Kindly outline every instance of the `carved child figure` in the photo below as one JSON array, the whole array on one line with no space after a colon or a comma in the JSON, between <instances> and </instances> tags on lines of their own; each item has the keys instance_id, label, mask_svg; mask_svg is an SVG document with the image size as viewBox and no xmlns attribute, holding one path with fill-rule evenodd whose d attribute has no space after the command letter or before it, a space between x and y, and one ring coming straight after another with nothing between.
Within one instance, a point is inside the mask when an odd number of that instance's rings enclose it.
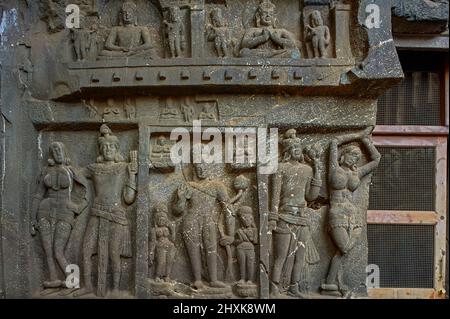
<instances>
[{"instance_id":1,"label":"carved child figure","mask_svg":"<svg viewBox=\"0 0 450 319\"><path fill-rule=\"evenodd\" d=\"M240 283L245 283L243 282L251 283L254 277L255 257L255 246L258 242L258 230L254 221L252 207L244 206L239 208L238 213L239 219L242 226L237 230L235 244L237 244L237 255L240 268Z\"/></svg>"},{"instance_id":2,"label":"carved child figure","mask_svg":"<svg viewBox=\"0 0 450 319\"><path fill-rule=\"evenodd\" d=\"M326 56L326 50L330 42L330 32L328 26L324 25L322 17L320 12L314 9L309 16L311 25L306 25L307 31L307 39L311 41L315 58L322 58Z\"/></svg>"},{"instance_id":3,"label":"carved child figure","mask_svg":"<svg viewBox=\"0 0 450 319\"><path fill-rule=\"evenodd\" d=\"M229 57L233 56L233 41L231 36L231 32L226 23L222 15L222 12L220 8L214 8L211 13L211 25L208 25L207 36L209 41L214 41L215 49L219 57Z\"/></svg>"},{"instance_id":4,"label":"carved child figure","mask_svg":"<svg viewBox=\"0 0 450 319\"><path fill-rule=\"evenodd\" d=\"M179 7L170 7L168 15L168 19L164 20L166 40L167 40L168 44L169 51L171 58L175 58L180 57L185 48L185 33L184 26L181 20Z\"/></svg>"},{"instance_id":5,"label":"carved child figure","mask_svg":"<svg viewBox=\"0 0 450 319\"><path fill-rule=\"evenodd\" d=\"M176 233L175 224L171 223L168 217L168 211L166 205L159 204L156 210L155 219L155 223L152 228L150 244L150 265L155 264L155 277L157 281L169 281L175 253L175 246L174 242L176 237Z\"/></svg>"}]
</instances>

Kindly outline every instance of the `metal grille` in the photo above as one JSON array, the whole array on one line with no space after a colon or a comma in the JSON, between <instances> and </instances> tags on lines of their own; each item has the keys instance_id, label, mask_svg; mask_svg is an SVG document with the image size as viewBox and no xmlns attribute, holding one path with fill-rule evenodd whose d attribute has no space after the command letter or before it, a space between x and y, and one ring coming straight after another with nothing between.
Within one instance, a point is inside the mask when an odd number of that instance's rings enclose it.
<instances>
[{"instance_id":1,"label":"metal grille","mask_svg":"<svg viewBox=\"0 0 450 319\"><path fill-rule=\"evenodd\" d=\"M374 210L401 210L434 211L434 187L435 149L423 147L419 148L406 148L378 147L382 157L380 164L373 177L370 193L370 200L369 209Z\"/></svg>"},{"instance_id":2,"label":"metal grille","mask_svg":"<svg viewBox=\"0 0 450 319\"><path fill-rule=\"evenodd\" d=\"M395 87L390 90L378 100L377 124L382 125L414 125L437 126L441 125L441 113L440 102L441 94L440 77L438 73L432 72L406 72L404 80Z\"/></svg>"},{"instance_id":3,"label":"metal grille","mask_svg":"<svg viewBox=\"0 0 450 319\"><path fill-rule=\"evenodd\" d=\"M369 253L368 258L369 264L373 264L378 265L380 272L380 288L433 288L434 248L434 226L424 225L368 225L368 235Z\"/></svg>"}]
</instances>

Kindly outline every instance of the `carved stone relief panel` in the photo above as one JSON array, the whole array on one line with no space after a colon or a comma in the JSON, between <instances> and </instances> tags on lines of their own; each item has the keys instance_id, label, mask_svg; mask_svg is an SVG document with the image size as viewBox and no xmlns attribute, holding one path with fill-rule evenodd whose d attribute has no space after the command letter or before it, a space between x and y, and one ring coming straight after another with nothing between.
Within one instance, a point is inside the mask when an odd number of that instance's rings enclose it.
<instances>
[{"instance_id":1,"label":"carved stone relief panel","mask_svg":"<svg viewBox=\"0 0 450 319\"><path fill-rule=\"evenodd\" d=\"M8 273L7 297L68 298L295 298L366 297L365 270L367 263L366 217L370 177L380 158L370 139L376 116L376 98L403 76L390 31L390 10L382 0L375 0L386 19L380 28L369 29L363 24L366 1L277 0L225 1L187 1L119 0L71 1L41 0L45 15L30 4L25 14L17 14L20 24L2 24L2 79L1 84L4 146L9 161L5 161L5 174L1 174L1 218L16 228L0 236L1 244L13 258L4 262ZM227 150L226 129L251 128L258 132L255 145L247 138L241 146ZM217 163L193 159L215 145L221 145L234 160ZM80 28L66 28L63 20L67 3L81 6ZM194 146L194 136L216 128L221 133ZM187 162L176 161L181 140L188 139ZM80 271L80 288L73 284L73 264ZM262 170L271 160L277 168L269 173ZM265 146L270 157L258 152ZM17 169L23 171L23 179L17 178ZM11 284L21 279L18 289Z\"/></svg>"},{"instance_id":2,"label":"carved stone relief panel","mask_svg":"<svg viewBox=\"0 0 450 319\"><path fill-rule=\"evenodd\" d=\"M257 271L257 257L259 253L258 211L255 169L236 171L223 164L213 164L199 163L174 165L173 171L157 170L151 165L148 188L149 218L149 276L147 284L148 292L155 297L200 298L210 298L257 297L259 293L257 287L258 278ZM155 133L158 141L166 140L163 133ZM150 156L154 157L154 147Z\"/></svg>"},{"instance_id":3,"label":"carved stone relief panel","mask_svg":"<svg viewBox=\"0 0 450 319\"><path fill-rule=\"evenodd\" d=\"M37 293L41 296L53 298L64 297L71 298L78 297L89 298L96 297L125 298L131 296L133 288L129 283L132 277L133 253L134 248L132 239L135 235L135 202L137 186L136 174L138 169L136 135L133 131L120 132L117 136L107 125L102 125L99 131L61 132L48 132L43 136L40 156L48 161L43 166L36 185L30 212L31 234L39 238L40 246L36 251L42 258L43 264L36 276L42 280L42 290ZM80 290L73 286L69 278L72 271L70 265L78 265L81 275ZM34 259L35 264L41 264L41 259ZM73 143L74 138L78 139L79 143ZM43 147L48 144L48 151Z\"/></svg>"}]
</instances>

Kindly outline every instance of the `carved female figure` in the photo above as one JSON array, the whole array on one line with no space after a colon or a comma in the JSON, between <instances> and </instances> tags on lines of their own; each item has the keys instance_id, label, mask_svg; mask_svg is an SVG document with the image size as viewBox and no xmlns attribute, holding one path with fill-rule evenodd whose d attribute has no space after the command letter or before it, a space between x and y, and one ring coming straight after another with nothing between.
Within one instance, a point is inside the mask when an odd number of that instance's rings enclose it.
<instances>
[{"instance_id":1,"label":"carved female figure","mask_svg":"<svg viewBox=\"0 0 450 319\"><path fill-rule=\"evenodd\" d=\"M31 231L34 236L36 228L39 230L42 243L46 257L50 275L50 280L43 282L44 288L55 288L64 286L64 282L58 279L57 270L55 260L63 272L66 273L66 268L69 264L64 254L71 232L75 216L79 214L87 205L86 197L79 205L72 200L72 192L75 182L79 183L86 190L86 181L76 173L70 165L70 160L67 156L64 143L59 142L52 142L49 149L50 156L48 162L48 166L42 173L35 196L33 201L31 221L32 225Z\"/></svg>"},{"instance_id":2,"label":"carved female figure","mask_svg":"<svg viewBox=\"0 0 450 319\"><path fill-rule=\"evenodd\" d=\"M311 41L315 58L321 58L325 57L326 53L326 49L330 42L330 32L328 26L324 25L323 20L321 14L318 10L313 10L310 15L310 24L312 25L307 25L307 39Z\"/></svg>"},{"instance_id":3,"label":"carved female figure","mask_svg":"<svg viewBox=\"0 0 450 319\"><path fill-rule=\"evenodd\" d=\"M235 243L237 246L237 253L240 269L240 283L246 282L251 283L254 275L255 259L255 246L258 242L258 230L254 221L252 209L247 206L239 207L238 214L242 226L237 230Z\"/></svg>"},{"instance_id":4,"label":"carved female figure","mask_svg":"<svg viewBox=\"0 0 450 319\"><path fill-rule=\"evenodd\" d=\"M337 250L332 260L326 281L321 287L324 294L336 294L340 292L344 296L347 292L347 288L341 283L342 269L342 259L349 254L359 239L364 221L362 220L361 215L357 206L353 199L353 194L360 186L362 178L373 172L378 165L380 160L380 155L369 138L372 128L363 132L340 137L331 141L330 148L329 178L330 194L330 204L329 221L332 239L337 247ZM360 167L357 166L362 156L361 150L356 145L347 145L339 152L338 147L343 143L360 140L366 148L370 156L370 162Z\"/></svg>"},{"instance_id":5,"label":"carved female figure","mask_svg":"<svg viewBox=\"0 0 450 319\"><path fill-rule=\"evenodd\" d=\"M175 253L175 244L174 244L176 236L175 224L171 223L167 215L168 215L167 206L159 205L156 210L154 227L152 228L150 244L150 262L155 264L156 268L155 272L157 281L169 281Z\"/></svg>"}]
</instances>

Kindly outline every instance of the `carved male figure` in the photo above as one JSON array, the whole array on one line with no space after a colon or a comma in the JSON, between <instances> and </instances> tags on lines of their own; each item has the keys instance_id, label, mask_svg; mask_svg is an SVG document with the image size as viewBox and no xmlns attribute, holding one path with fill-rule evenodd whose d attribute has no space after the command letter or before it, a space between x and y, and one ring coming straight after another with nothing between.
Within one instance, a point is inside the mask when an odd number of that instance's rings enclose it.
<instances>
[{"instance_id":1,"label":"carved male figure","mask_svg":"<svg viewBox=\"0 0 450 319\"><path fill-rule=\"evenodd\" d=\"M72 33L72 39L77 61L81 61L94 59L94 61L97 56L98 50L98 40L97 36L98 28L97 24L93 24L89 27L86 26L86 17L82 16L81 15L80 20L81 29L71 29Z\"/></svg>"},{"instance_id":2,"label":"carved male figure","mask_svg":"<svg viewBox=\"0 0 450 319\"><path fill-rule=\"evenodd\" d=\"M295 58L297 59L301 57L294 35L290 32L282 28L278 28L276 24L275 11L275 5L268 0L263 0L258 7L255 16L255 27L246 30L241 42L240 57L259 57L270 58L274 57Z\"/></svg>"},{"instance_id":3,"label":"carved male figure","mask_svg":"<svg viewBox=\"0 0 450 319\"><path fill-rule=\"evenodd\" d=\"M43 170L32 205L31 218L31 233L35 236L35 229L39 230L42 243L44 250L49 271L50 280L43 282L44 288L52 288L65 287L65 281L58 279L58 275L56 262L64 274L69 264L65 256L65 249L68 242L76 215L80 214L87 205L87 201L86 197L78 204L73 201L72 192L76 183L82 186L86 195L87 182L70 164L70 160L67 155L65 145L60 142L52 142L49 148L49 155L48 166Z\"/></svg>"},{"instance_id":4,"label":"carved male figure","mask_svg":"<svg viewBox=\"0 0 450 319\"><path fill-rule=\"evenodd\" d=\"M307 25L307 39L311 41L312 46L315 58L322 58L326 56L326 50L330 42L330 32L328 26L324 25L323 20L321 14L318 10L313 10L309 16L310 20L310 25Z\"/></svg>"},{"instance_id":5,"label":"carved male figure","mask_svg":"<svg viewBox=\"0 0 450 319\"><path fill-rule=\"evenodd\" d=\"M155 276L157 281L169 281L175 253L175 243L176 233L175 224L171 223L168 217L168 211L166 206L159 204L156 209L155 220L154 226L152 227L150 243L150 264L155 264Z\"/></svg>"},{"instance_id":6,"label":"carved male figure","mask_svg":"<svg viewBox=\"0 0 450 319\"><path fill-rule=\"evenodd\" d=\"M198 181L187 182L179 186L177 193L177 200L173 210L179 214L184 214L182 225L182 235L189 258L194 278L193 287L197 289L205 288L202 279L202 247L206 256L206 260L207 272L209 276L209 283L210 287L223 288L227 287L224 283L218 280L217 269L217 262L218 226L216 222L221 214L225 214L226 231L220 231L221 235L220 242L221 246L228 246L232 244L234 240L234 218L229 209L230 199L226 188L224 184L210 176L208 164L201 163L194 166Z\"/></svg>"},{"instance_id":7,"label":"carved male figure","mask_svg":"<svg viewBox=\"0 0 450 319\"><path fill-rule=\"evenodd\" d=\"M253 281L255 264L255 246L258 242L258 230L254 221L252 207L244 206L239 208L238 213L239 219L242 226L236 231L236 238L235 243L237 246L237 253L240 269L240 282L242 283L246 282L250 283Z\"/></svg>"},{"instance_id":8,"label":"carved male figure","mask_svg":"<svg viewBox=\"0 0 450 319\"><path fill-rule=\"evenodd\" d=\"M150 33L147 27L142 26L138 26L137 19L137 8L134 2L128 0L123 3L120 17L121 23L118 27L113 27L109 34L105 43L105 48L100 54L101 58L110 57L130 57L134 56L147 57L151 57L153 56Z\"/></svg>"},{"instance_id":9,"label":"carved male figure","mask_svg":"<svg viewBox=\"0 0 450 319\"><path fill-rule=\"evenodd\" d=\"M231 31L228 27L222 15L222 12L220 8L214 8L211 12L211 25L208 25L207 32L207 37L209 41L214 41L214 46L218 56L221 57L233 57L233 41L231 35Z\"/></svg>"},{"instance_id":10,"label":"carved male figure","mask_svg":"<svg viewBox=\"0 0 450 319\"><path fill-rule=\"evenodd\" d=\"M269 229L273 231L273 248L274 260L271 279L271 295L276 298L280 293L280 283L284 266L290 284L289 289L290 294L301 297L308 291L308 265L319 262L319 257L310 233L310 210L307 206L307 202L315 200L318 196L322 185L320 174L321 168L318 155L312 159L314 163L314 169L304 163L301 141L296 135L295 130L291 129L284 134L286 138L283 142L283 157L277 172L273 177L271 212L269 218Z\"/></svg>"},{"instance_id":11,"label":"carved male figure","mask_svg":"<svg viewBox=\"0 0 450 319\"><path fill-rule=\"evenodd\" d=\"M131 257L131 244L129 224L126 214L126 206L131 204L135 201L137 190L136 186L137 164L137 151L130 152L131 162L127 164L120 153L119 140L106 125L102 125L100 129L101 136L97 139L100 155L97 159L97 163L89 165L85 170L85 175L92 180L94 188L94 196L90 217L84 238L83 247L83 262L84 286L81 291L74 293L78 296L93 292L92 276L92 257L97 251L98 259L98 280L97 295L104 297L106 293L106 282L108 265L110 260L113 274L113 296L118 296L121 274L121 256Z\"/></svg>"},{"instance_id":12,"label":"carved male figure","mask_svg":"<svg viewBox=\"0 0 450 319\"><path fill-rule=\"evenodd\" d=\"M331 235L337 248L336 252L331 262L326 281L321 287L322 293L329 294L341 293L344 297L349 292L342 280L343 273L342 264L343 258L347 256L352 250L360 238L364 221L361 213L353 199L353 194L360 186L362 178L373 172L378 165L381 157L369 137L372 127L360 133L351 134L333 139L330 145L329 179L330 187L330 203L329 222L331 230ZM346 146L339 152L338 145L360 140L367 150L370 157L370 162L358 168L358 163L361 159L362 153L359 147L350 144Z\"/></svg>"},{"instance_id":13,"label":"carved male figure","mask_svg":"<svg viewBox=\"0 0 450 319\"><path fill-rule=\"evenodd\" d=\"M174 6L169 8L168 19L164 20L166 38L171 58L175 58L180 57L185 48L185 34L184 25L181 20L179 7Z\"/></svg>"}]
</instances>

